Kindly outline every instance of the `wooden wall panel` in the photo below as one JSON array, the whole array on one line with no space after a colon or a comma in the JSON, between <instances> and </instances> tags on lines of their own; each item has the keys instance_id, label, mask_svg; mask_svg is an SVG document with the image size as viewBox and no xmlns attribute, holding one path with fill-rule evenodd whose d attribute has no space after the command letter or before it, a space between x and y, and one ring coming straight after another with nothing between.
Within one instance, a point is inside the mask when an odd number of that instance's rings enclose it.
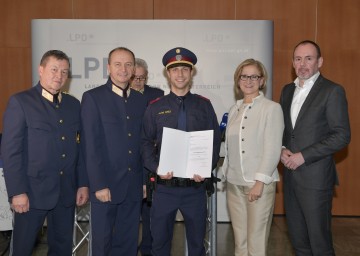
<instances>
[{"instance_id":1,"label":"wooden wall panel","mask_svg":"<svg viewBox=\"0 0 360 256\"><path fill-rule=\"evenodd\" d=\"M145 0L118 1L110 0L78 0L74 2L74 18L79 19L153 19L154 15L153 11L154 9L153 1Z\"/></svg>"},{"instance_id":2,"label":"wooden wall panel","mask_svg":"<svg viewBox=\"0 0 360 256\"><path fill-rule=\"evenodd\" d=\"M0 106L0 111L1 125L2 123L2 118L9 96L15 93L23 90L27 88L31 88L31 54L29 48L5 48L1 47L0 50L0 59L4 61L0 61L0 93L1 97Z\"/></svg>"},{"instance_id":3,"label":"wooden wall panel","mask_svg":"<svg viewBox=\"0 0 360 256\"><path fill-rule=\"evenodd\" d=\"M352 141L348 148L336 155L337 166L339 170L340 186L336 188L336 194L333 214L338 215L355 215L360 216L360 197L356 196L360 173L356 169L360 164L360 145L359 136L357 132L360 128L360 104L356 104L360 96L360 91L356 75L358 71L360 54L358 47L360 40L360 0L258 0L254 1L242 0L184 0L180 2L164 0L134 0L130 1L96 0L65 0L60 2L44 0L0 0L0 57L2 61L0 65L0 94L3 98L0 102L0 132L2 128L2 116L7 101L10 95L18 91L31 87L31 19L174 19L208 19L231 20L249 19L254 20L274 20L274 54L273 99L278 102L282 86L294 79L291 62L293 48L298 41L305 39L316 40L322 48L324 59L323 74L329 78L341 84L346 88L349 105L352 133ZM275 213L280 214L284 213L283 206L282 182L278 187L276 202Z\"/></svg>"},{"instance_id":4,"label":"wooden wall panel","mask_svg":"<svg viewBox=\"0 0 360 256\"><path fill-rule=\"evenodd\" d=\"M344 86L346 90L349 109L350 122L352 133L352 137L350 145L344 150L336 155L340 186L336 187L336 193L333 206L333 213L341 215L360 215L360 197L356 194L359 187L360 174L358 170L360 151L360 119L360 106L359 102L360 96L360 90L357 76L360 67L359 63L360 55L360 1L354 0L341 1L331 0L319 0L318 13L318 31L317 35L318 41L322 48L322 54L324 58L324 63L322 69L323 74L330 79Z\"/></svg>"},{"instance_id":5,"label":"wooden wall panel","mask_svg":"<svg viewBox=\"0 0 360 256\"><path fill-rule=\"evenodd\" d=\"M154 19L195 19L199 20L204 19L211 20L215 19L222 20L234 19L235 15L235 4L234 0L188 0L178 1L158 0L154 0Z\"/></svg>"}]
</instances>

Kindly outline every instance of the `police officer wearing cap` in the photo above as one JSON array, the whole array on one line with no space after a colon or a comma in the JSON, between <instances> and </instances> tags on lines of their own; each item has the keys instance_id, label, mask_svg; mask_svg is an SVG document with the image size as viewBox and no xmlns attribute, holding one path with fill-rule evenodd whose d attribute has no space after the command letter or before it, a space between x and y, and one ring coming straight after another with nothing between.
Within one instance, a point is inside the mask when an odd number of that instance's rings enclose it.
<instances>
[{"instance_id":1,"label":"police officer wearing cap","mask_svg":"<svg viewBox=\"0 0 360 256\"><path fill-rule=\"evenodd\" d=\"M170 84L171 91L168 95L152 101L145 112L143 124L142 153L145 168L156 174L159 163L159 153L161 149L162 133L164 127L179 129L186 131L195 131L210 130L214 131L212 164L215 169L219 157L220 143L220 131L216 115L210 101L199 95L190 93L191 82L194 72L194 66L197 61L196 55L188 49L178 47L168 51L164 56L163 61ZM166 175L158 175L157 180L157 185L154 193L151 214L151 230L153 238L152 255L157 256L166 256L171 254L171 242L173 234L173 227L177 211L180 210L184 219L189 256L196 256L205 255L204 241L206 230L207 201L206 197L205 178L195 174L192 179L174 177L170 169Z\"/></svg>"}]
</instances>

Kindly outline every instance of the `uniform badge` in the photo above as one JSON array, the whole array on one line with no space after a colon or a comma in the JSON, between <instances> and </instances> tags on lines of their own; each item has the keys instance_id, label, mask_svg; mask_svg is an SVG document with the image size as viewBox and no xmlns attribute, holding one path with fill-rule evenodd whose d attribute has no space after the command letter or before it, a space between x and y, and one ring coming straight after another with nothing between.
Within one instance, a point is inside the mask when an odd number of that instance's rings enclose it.
<instances>
[{"instance_id":1,"label":"uniform badge","mask_svg":"<svg viewBox=\"0 0 360 256\"><path fill-rule=\"evenodd\" d=\"M80 144L80 133L78 130L76 133L76 143L79 144Z\"/></svg>"}]
</instances>

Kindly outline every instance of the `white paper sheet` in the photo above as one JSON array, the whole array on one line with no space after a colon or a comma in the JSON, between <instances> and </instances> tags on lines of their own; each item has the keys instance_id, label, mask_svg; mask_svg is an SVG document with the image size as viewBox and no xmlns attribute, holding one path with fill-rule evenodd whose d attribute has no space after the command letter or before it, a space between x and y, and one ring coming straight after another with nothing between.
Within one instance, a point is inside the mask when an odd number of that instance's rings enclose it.
<instances>
[{"instance_id":1,"label":"white paper sheet","mask_svg":"<svg viewBox=\"0 0 360 256\"><path fill-rule=\"evenodd\" d=\"M158 174L162 175L172 171L174 177L187 178L193 178L194 173L204 178L211 177L213 145L213 130L198 131L192 132L187 132L175 129L164 127L162 141Z\"/></svg>"}]
</instances>

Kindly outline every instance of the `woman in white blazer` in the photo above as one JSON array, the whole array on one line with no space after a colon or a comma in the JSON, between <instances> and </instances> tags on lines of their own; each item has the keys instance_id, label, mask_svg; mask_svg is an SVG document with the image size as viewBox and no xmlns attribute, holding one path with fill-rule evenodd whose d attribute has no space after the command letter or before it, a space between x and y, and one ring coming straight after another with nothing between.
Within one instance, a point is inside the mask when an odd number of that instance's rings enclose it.
<instances>
[{"instance_id":1,"label":"woman in white blazer","mask_svg":"<svg viewBox=\"0 0 360 256\"><path fill-rule=\"evenodd\" d=\"M280 158L284 125L282 109L279 104L264 97L263 91L267 80L267 73L263 63L253 59L247 59L238 66L234 74L235 92L240 94L244 97L235 103L230 109L226 131L224 164L222 168L227 181L226 189L227 195L227 202L235 238L235 256L259 255L264 256L267 251L267 245L272 219L275 199L276 183L279 179L277 167Z\"/></svg>"}]
</instances>

